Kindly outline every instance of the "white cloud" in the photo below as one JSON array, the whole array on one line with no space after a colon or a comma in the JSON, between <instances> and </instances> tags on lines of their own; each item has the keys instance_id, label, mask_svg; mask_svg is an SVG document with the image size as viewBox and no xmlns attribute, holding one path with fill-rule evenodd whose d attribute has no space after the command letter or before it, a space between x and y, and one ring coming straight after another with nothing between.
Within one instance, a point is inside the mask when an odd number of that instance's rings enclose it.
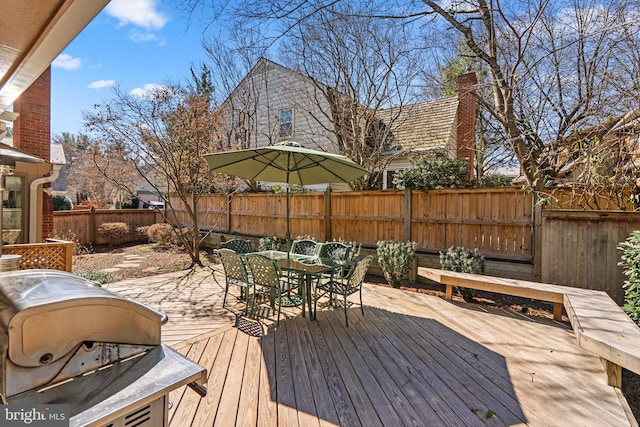
<instances>
[{"instance_id":1,"label":"white cloud","mask_svg":"<svg viewBox=\"0 0 640 427\"><path fill-rule=\"evenodd\" d=\"M74 70L80 68L82 65L82 60L79 58L73 57L67 54L60 54L52 63L53 67L61 68L67 70Z\"/></svg>"},{"instance_id":2,"label":"white cloud","mask_svg":"<svg viewBox=\"0 0 640 427\"><path fill-rule=\"evenodd\" d=\"M98 90L99 89L111 87L115 85L115 81L113 80L98 80L89 84L88 87L89 88Z\"/></svg>"},{"instance_id":3,"label":"white cloud","mask_svg":"<svg viewBox=\"0 0 640 427\"><path fill-rule=\"evenodd\" d=\"M161 91L166 89L166 87L162 85L153 83L149 83L140 88L136 88L130 91L130 94L135 97L142 98L150 95L155 92Z\"/></svg>"},{"instance_id":4,"label":"white cloud","mask_svg":"<svg viewBox=\"0 0 640 427\"><path fill-rule=\"evenodd\" d=\"M137 43L150 42L158 42L158 46L163 46L165 43L164 39L160 39L157 35L149 32L142 32L135 30L131 30L129 33L129 38L133 41Z\"/></svg>"},{"instance_id":5,"label":"white cloud","mask_svg":"<svg viewBox=\"0 0 640 427\"><path fill-rule=\"evenodd\" d=\"M162 29L168 20L167 16L157 10L157 0L111 0L105 9L108 14L118 19L121 26L130 24L150 30L158 30Z\"/></svg>"}]
</instances>

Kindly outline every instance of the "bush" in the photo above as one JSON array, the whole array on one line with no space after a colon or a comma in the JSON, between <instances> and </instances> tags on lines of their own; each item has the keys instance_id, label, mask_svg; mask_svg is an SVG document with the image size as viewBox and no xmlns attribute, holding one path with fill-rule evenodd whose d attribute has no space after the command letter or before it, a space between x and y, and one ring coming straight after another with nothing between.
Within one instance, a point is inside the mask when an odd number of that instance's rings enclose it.
<instances>
[{"instance_id":1,"label":"bush","mask_svg":"<svg viewBox=\"0 0 640 427\"><path fill-rule=\"evenodd\" d=\"M477 187L484 187L488 188L495 187L510 187L512 184L513 178L498 174L494 175L484 175L479 179L475 179L473 184Z\"/></svg>"},{"instance_id":2,"label":"bush","mask_svg":"<svg viewBox=\"0 0 640 427\"><path fill-rule=\"evenodd\" d=\"M395 288L400 287L401 280L406 277L415 257L415 250L418 245L414 242L407 242L403 244L398 242L390 241L379 241L377 244L377 254L378 262L383 272L384 277L391 286Z\"/></svg>"},{"instance_id":3,"label":"bush","mask_svg":"<svg viewBox=\"0 0 640 427\"><path fill-rule=\"evenodd\" d=\"M628 279L624 282L625 296L625 302L623 309L636 324L640 325L640 229L632 232L627 240L618 245L618 249L622 251L621 260L618 265L622 266Z\"/></svg>"},{"instance_id":4,"label":"bush","mask_svg":"<svg viewBox=\"0 0 640 427\"><path fill-rule=\"evenodd\" d=\"M176 233L171 225L166 223L160 223L148 226L147 231L147 235L150 242L156 243L160 246L165 248L169 247L178 243L178 237Z\"/></svg>"},{"instance_id":5,"label":"bush","mask_svg":"<svg viewBox=\"0 0 640 427\"><path fill-rule=\"evenodd\" d=\"M393 179L393 184L400 189L409 188L419 190L430 190L440 188L463 188L469 186L469 173L467 169L467 160L458 158L454 159L448 158L443 152L438 154L426 155L421 157L413 163L412 167L395 173Z\"/></svg>"},{"instance_id":6,"label":"bush","mask_svg":"<svg viewBox=\"0 0 640 427\"><path fill-rule=\"evenodd\" d=\"M281 244L280 239L276 236L267 236L259 239L259 251L277 250L275 251L280 250Z\"/></svg>"},{"instance_id":7,"label":"bush","mask_svg":"<svg viewBox=\"0 0 640 427\"><path fill-rule=\"evenodd\" d=\"M101 284L104 284L119 281L121 277L105 272L96 270L92 270L86 269L88 270L78 270L74 272L74 274L85 279L95 281Z\"/></svg>"},{"instance_id":8,"label":"bush","mask_svg":"<svg viewBox=\"0 0 640 427\"><path fill-rule=\"evenodd\" d=\"M72 202L67 198L63 196L58 195L54 195L53 198L53 210L55 211L59 211L72 210Z\"/></svg>"},{"instance_id":9,"label":"bush","mask_svg":"<svg viewBox=\"0 0 640 427\"><path fill-rule=\"evenodd\" d=\"M54 239L66 241L73 243L72 252L73 255L80 255L93 253L93 248L90 243L85 247L79 240L76 234L69 230L65 232L54 230L51 237Z\"/></svg>"},{"instance_id":10,"label":"bush","mask_svg":"<svg viewBox=\"0 0 640 427\"><path fill-rule=\"evenodd\" d=\"M483 274L485 270L485 260L483 255L476 248L472 251L463 247L452 247L445 253L440 252L440 262L443 270L453 271L466 273ZM473 302L475 295L475 290L460 287L456 287L458 292L466 302Z\"/></svg>"},{"instance_id":11,"label":"bush","mask_svg":"<svg viewBox=\"0 0 640 427\"><path fill-rule=\"evenodd\" d=\"M122 244L124 237L129 234L129 225L125 223L119 222L115 222L111 223L104 223L99 226L97 230L99 234L105 238L110 246L114 247Z\"/></svg>"}]
</instances>

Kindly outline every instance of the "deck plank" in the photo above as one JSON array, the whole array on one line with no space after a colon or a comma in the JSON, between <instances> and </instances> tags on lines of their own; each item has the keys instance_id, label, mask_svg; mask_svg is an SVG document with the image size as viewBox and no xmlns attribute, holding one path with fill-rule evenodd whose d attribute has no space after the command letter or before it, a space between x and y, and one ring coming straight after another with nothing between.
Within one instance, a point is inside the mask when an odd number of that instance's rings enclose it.
<instances>
[{"instance_id":1,"label":"deck plank","mask_svg":"<svg viewBox=\"0 0 640 427\"><path fill-rule=\"evenodd\" d=\"M319 426L319 422L313 396L310 377L306 367L307 354L309 353L309 348L303 348L296 321L288 321L285 325L287 332L288 347L290 355L291 371L298 415L298 421L300 426Z\"/></svg>"},{"instance_id":2,"label":"deck plank","mask_svg":"<svg viewBox=\"0 0 640 427\"><path fill-rule=\"evenodd\" d=\"M226 426L235 425L238 415L239 402L244 379L245 369L247 362L247 353L250 341L253 337L243 333L237 333L230 359L228 364L228 368L222 391L218 410L215 417L214 426Z\"/></svg>"},{"instance_id":3,"label":"deck plank","mask_svg":"<svg viewBox=\"0 0 640 427\"><path fill-rule=\"evenodd\" d=\"M214 360L210 368L207 365L209 376L207 383L207 394L200 403L199 408L193 420L184 420L180 421L176 420L177 426L183 425L200 426L211 426L215 421L227 374L231 361L231 357L238 332L235 328L225 332ZM184 424L179 423L184 422Z\"/></svg>"},{"instance_id":4,"label":"deck plank","mask_svg":"<svg viewBox=\"0 0 640 427\"><path fill-rule=\"evenodd\" d=\"M425 424L434 425L441 422L440 418L431 419L433 412L423 412L423 409L427 409L421 396L415 390L411 382L396 382L397 377L387 372L388 366L383 365L379 357L380 350L374 350L378 347L373 339L367 336L363 337L356 326L348 328L344 328L340 337L342 342L351 341L353 345L357 350L362 358L364 364L367 368L369 373L374 377L388 398L392 407L401 419L403 424L407 426L421 426ZM412 404L417 400L420 402L415 409Z\"/></svg>"},{"instance_id":5,"label":"deck plank","mask_svg":"<svg viewBox=\"0 0 640 427\"><path fill-rule=\"evenodd\" d=\"M520 314L369 284L364 287L365 316L356 308L349 310L349 328L345 328L343 310L320 309L317 322L300 317L300 309L289 309L277 329L272 319L249 320L237 317L236 307L222 308L222 288L209 271L190 275L182 275L106 285L169 315L169 322L163 326L163 341L208 369L207 397L201 398L186 386L171 392L170 422L172 427L221 425L256 426L290 426L427 425L431 426L498 425L637 425L629 420L616 390L606 384L605 370L597 356L580 348L567 324L530 318Z\"/></svg>"},{"instance_id":6,"label":"deck plank","mask_svg":"<svg viewBox=\"0 0 640 427\"><path fill-rule=\"evenodd\" d=\"M260 386L261 352L260 344L257 338L253 337L249 340L241 392L239 399L237 421L236 425L241 426L256 426L258 419L258 397Z\"/></svg>"}]
</instances>

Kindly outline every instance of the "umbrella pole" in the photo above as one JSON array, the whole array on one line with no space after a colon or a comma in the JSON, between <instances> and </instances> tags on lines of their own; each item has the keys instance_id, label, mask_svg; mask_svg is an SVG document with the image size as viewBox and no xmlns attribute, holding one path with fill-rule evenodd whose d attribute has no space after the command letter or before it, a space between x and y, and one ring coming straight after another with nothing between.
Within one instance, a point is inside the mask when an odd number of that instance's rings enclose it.
<instances>
[{"instance_id":1,"label":"umbrella pole","mask_svg":"<svg viewBox=\"0 0 640 427\"><path fill-rule=\"evenodd\" d=\"M286 194L286 227L287 225L286 234L286 241L287 257L289 258L291 240L290 237L290 217L289 208L290 210L289 201L289 186L287 183Z\"/></svg>"}]
</instances>

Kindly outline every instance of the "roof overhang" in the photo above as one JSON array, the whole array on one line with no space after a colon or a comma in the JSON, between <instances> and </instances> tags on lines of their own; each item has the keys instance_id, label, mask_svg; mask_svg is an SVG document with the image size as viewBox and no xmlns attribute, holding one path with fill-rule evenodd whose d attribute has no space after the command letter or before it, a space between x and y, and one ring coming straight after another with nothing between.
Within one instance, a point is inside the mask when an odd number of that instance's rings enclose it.
<instances>
[{"instance_id":1,"label":"roof overhang","mask_svg":"<svg viewBox=\"0 0 640 427\"><path fill-rule=\"evenodd\" d=\"M2 17L2 24L0 28L0 114L4 112L40 75L89 22L108 4L109 0L24 0L11 2L0 0L0 10Z\"/></svg>"}]
</instances>

